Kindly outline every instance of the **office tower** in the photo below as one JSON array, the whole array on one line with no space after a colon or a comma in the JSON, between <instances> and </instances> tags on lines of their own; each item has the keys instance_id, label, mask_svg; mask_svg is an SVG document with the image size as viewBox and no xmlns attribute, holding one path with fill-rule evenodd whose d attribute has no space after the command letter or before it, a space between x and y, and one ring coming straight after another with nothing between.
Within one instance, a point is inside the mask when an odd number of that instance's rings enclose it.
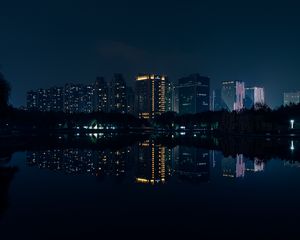
<instances>
[{"instance_id":1,"label":"office tower","mask_svg":"<svg viewBox=\"0 0 300 240\"><path fill-rule=\"evenodd\" d=\"M249 109L258 105L264 105L265 103L264 88L258 87L247 87L249 88L245 88L245 108Z\"/></svg>"},{"instance_id":2,"label":"office tower","mask_svg":"<svg viewBox=\"0 0 300 240\"><path fill-rule=\"evenodd\" d=\"M191 181L201 182L201 181L205 182L209 180L210 174L210 161L209 150L202 149L198 148L182 146L177 146L174 150L175 154L175 172L181 179Z\"/></svg>"},{"instance_id":3,"label":"office tower","mask_svg":"<svg viewBox=\"0 0 300 240\"><path fill-rule=\"evenodd\" d=\"M117 112L121 113L125 113L127 112L126 93L126 83L122 75L120 74L115 74L112 80L111 85L111 92L112 96L111 103L111 110Z\"/></svg>"},{"instance_id":4,"label":"office tower","mask_svg":"<svg viewBox=\"0 0 300 240\"><path fill-rule=\"evenodd\" d=\"M131 87L127 87L126 89L126 93L127 101L126 100L127 106L127 113L134 115L135 113L135 95L134 91Z\"/></svg>"},{"instance_id":5,"label":"office tower","mask_svg":"<svg viewBox=\"0 0 300 240\"><path fill-rule=\"evenodd\" d=\"M193 74L189 76L179 79L177 87L178 94L179 114L193 114L201 112L209 111L210 91L210 78L201 76L198 74Z\"/></svg>"},{"instance_id":6,"label":"office tower","mask_svg":"<svg viewBox=\"0 0 300 240\"><path fill-rule=\"evenodd\" d=\"M57 112L61 112L63 111L64 103L64 88L62 87L53 87L50 89L50 93L51 111Z\"/></svg>"},{"instance_id":7,"label":"office tower","mask_svg":"<svg viewBox=\"0 0 300 240\"><path fill-rule=\"evenodd\" d=\"M30 111L34 110L38 110L38 95L36 91L32 91L32 90L27 92L27 110L31 110Z\"/></svg>"},{"instance_id":8,"label":"office tower","mask_svg":"<svg viewBox=\"0 0 300 240\"><path fill-rule=\"evenodd\" d=\"M244 108L245 90L244 82L234 81L225 81L223 82L222 83L221 96L224 103L228 111L239 111L243 109Z\"/></svg>"},{"instance_id":9,"label":"office tower","mask_svg":"<svg viewBox=\"0 0 300 240\"><path fill-rule=\"evenodd\" d=\"M228 109L227 108L223 100L222 99L221 94L221 90L219 89L217 89L212 91L211 99L210 110L213 111L220 111L224 109Z\"/></svg>"},{"instance_id":10,"label":"office tower","mask_svg":"<svg viewBox=\"0 0 300 240\"><path fill-rule=\"evenodd\" d=\"M107 83L103 77L97 77L93 89L93 107L94 111L99 112L107 112L108 110L109 99L108 98L108 87Z\"/></svg>"},{"instance_id":11,"label":"office tower","mask_svg":"<svg viewBox=\"0 0 300 240\"><path fill-rule=\"evenodd\" d=\"M290 92L284 93L284 103L283 103L284 105L295 104L299 104L300 102L300 91L298 92Z\"/></svg>"},{"instance_id":12,"label":"office tower","mask_svg":"<svg viewBox=\"0 0 300 240\"><path fill-rule=\"evenodd\" d=\"M147 119L152 118L156 115L166 112L166 80L167 80L166 76L160 75L151 74L147 75L140 75L136 77L136 102L138 117Z\"/></svg>"}]
</instances>

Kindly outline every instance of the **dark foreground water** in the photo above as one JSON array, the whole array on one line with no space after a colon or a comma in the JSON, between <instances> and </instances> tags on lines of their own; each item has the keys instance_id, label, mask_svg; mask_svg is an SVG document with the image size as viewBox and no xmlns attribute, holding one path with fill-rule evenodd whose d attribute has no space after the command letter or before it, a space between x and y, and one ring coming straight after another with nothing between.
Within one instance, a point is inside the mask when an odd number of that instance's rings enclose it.
<instances>
[{"instance_id":1,"label":"dark foreground water","mask_svg":"<svg viewBox=\"0 0 300 240\"><path fill-rule=\"evenodd\" d=\"M39 147L25 151L18 151L2 156L0 171L0 239L132 239L150 238L155 239L174 239L178 237L185 239L236 239L299 239L300 219L300 167L296 153L298 141L284 140L283 146L287 147L286 152L290 152L286 159L275 157L268 159L261 157L247 157L242 151L225 157L221 150L213 150L208 147L202 148L189 143L169 146L151 139L144 139L128 146L111 147L106 143L104 149L101 145L79 146L62 144ZM259 152L263 153L265 145L261 147Z\"/></svg>"}]
</instances>

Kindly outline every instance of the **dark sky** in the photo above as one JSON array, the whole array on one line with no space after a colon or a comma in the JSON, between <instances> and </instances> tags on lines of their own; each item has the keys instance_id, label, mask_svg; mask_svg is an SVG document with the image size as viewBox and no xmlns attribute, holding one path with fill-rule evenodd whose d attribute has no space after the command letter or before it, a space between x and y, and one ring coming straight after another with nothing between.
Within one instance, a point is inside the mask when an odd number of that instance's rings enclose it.
<instances>
[{"instance_id":1,"label":"dark sky","mask_svg":"<svg viewBox=\"0 0 300 240\"><path fill-rule=\"evenodd\" d=\"M153 72L167 74L174 82L181 76L196 72L212 77L212 87L218 87L223 80L242 80L251 85L265 86L267 103L273 107L282 103L282 91L300 90L300 3L285 1L276 2L272 1L180 1L176 0L170 1L100 1L86 0L82 1L52 0L34 1L30 0L10 1L1 0L0 9L0 58L1 70L12 85L11 103L16 106L25 104L25 96L27 90L73 82L92 83L97 75L110 79L114 72L124 73L129 85L133 84L135 75L140 72Z\"/></svg>"}]
</instances>

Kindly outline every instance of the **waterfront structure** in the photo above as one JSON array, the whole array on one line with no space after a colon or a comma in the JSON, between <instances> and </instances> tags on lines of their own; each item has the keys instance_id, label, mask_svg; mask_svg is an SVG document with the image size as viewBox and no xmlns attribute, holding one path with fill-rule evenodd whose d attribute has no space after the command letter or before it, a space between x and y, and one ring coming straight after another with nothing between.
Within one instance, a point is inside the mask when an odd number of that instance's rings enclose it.
<instances>
[{"instance_id":1,"label":"waterfront structure","mask_svg":"<svg viewBox=\"0 0 300 240\"><path fill-rule=\"evenodd\" d=\"M245 86L244 82L234 81L223 81L222 83L221 96L223 103L224 101L225 106L228 111L239 111L243 109L244 108L245 90Z\"/></svg>"},{"instance_id":2,"label":"waterfront structure","mask_svg":"<svg viewBox=\"0 0 300 240\"><path fill-rule=\"evenodd\" d=\"M284 93L284 97L283 102L284 105L295 104L299 104L300 102L300 91L296 92L288 92Z\"/></svg>"},{"instance_id":3,"label":"waterfront structure","mask_svg":"<svg viewBox=\"0 0 300 240\"><path fill-rule=\"evenodd\" d=\"M249 87L245 88L245 108L249 109L258 105L264 105L265 103L265 101L264 88L260 87Z\"/></svg>"},{"instance_id":4,"label":"waterfront structure","mask_svg":"<svg viewBox=\"0 0 300 240\"><path fill-rule=\"evenodd\" d=\"M166 95L168 95L166 88L167 77L163 75L147 74L145 75L138 75L136 78L136 104L137 110L136 108L137 113L140 118L146 118L144 119L154 118L155 115L163 113L167 111L168 106L166 106Z\"/></svg>"},{"instance_id":5,"label":"waterfront structure","mask_svg":"<svg viewBox=\"0 0 300 240\"><path fill-rule=\"evenodd\" d=\"M193 114L201 112L209 111L210 93L210 78L201 76L198 74L193 74L183 78L178 79L178 84L176 88L177 89L178 105L178 110L180 114Z\"/></svg>"},{"instance_id":6,"label":"waterfront structure","mask_svg":"<svg viewBox=\"0 0 300 240\"><path fill-rule=\"evenodd\" d=\"M111 85L111 110L116 112L123 113L127 113L127 106L126 87L126 83L122 75L123 74L115 74L112 80Z\"/></svg>"}]
</instances>

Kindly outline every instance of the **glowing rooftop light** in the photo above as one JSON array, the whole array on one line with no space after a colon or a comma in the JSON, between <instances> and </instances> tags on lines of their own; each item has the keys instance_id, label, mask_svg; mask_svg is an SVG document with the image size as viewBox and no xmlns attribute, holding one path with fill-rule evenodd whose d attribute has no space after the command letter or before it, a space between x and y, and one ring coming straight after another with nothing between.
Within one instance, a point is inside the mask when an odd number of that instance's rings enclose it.
<instances>
[{"instance_id":1,"label":"glowing rooftop light","mask_svg":"<svg viewBox=\"0 0 300 240\"><path fill-rule=\"evenodd\" d=\"M294 129L294 126L295 120L290 120L291 128L292 129Z\"/></svg>"}]
</instances>

